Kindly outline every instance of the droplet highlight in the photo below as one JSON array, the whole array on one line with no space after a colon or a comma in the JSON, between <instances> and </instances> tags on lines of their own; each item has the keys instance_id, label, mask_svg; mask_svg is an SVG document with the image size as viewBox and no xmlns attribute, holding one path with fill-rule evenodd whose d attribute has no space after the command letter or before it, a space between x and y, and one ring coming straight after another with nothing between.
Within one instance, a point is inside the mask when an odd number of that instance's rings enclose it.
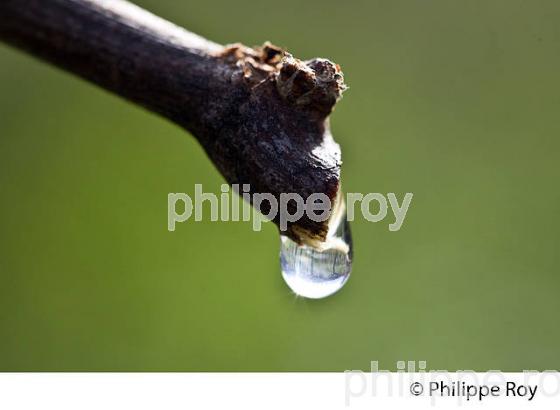
<instances>
[{"instance_id":1,"label":"droplet highlight","mask_svg":"<svg viewBox=\"0 0 560 410\"><path fill-rule=\"evenodd\" d=\"M342 210L336 220L331 221L331 228L322 250L306 245L299 245L287 237L281 235L281 245L280 260L283 279L290 288L296 295L312 299L324 298L333 294L342 288L349 278L351 272L353 252L350 228L343 203Z\"/></svg>"}]
</instances>

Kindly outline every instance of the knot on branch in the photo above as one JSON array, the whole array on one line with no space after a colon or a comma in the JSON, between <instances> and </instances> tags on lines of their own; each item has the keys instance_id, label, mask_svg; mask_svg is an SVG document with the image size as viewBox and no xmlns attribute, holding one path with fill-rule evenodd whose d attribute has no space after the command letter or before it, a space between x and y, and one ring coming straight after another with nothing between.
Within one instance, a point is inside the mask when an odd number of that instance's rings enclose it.
<instances>
[{"instance_id":1,"label":"knot on branch","mask_svg":"<svg viewBox=\"0 0 560 410\"><path fill-rule=\"evenodd\" d=\"M267 42L263 46L251 48L238 43L226 47L218 56L241 69L245 81L252 89L267 80L275 81L278 94L285 100L302 108L307 108L325 117L330 114L343 92L347 89L340 66L327 59L320 58L304 61L295 58L284 50Z\"/></svg>"},{"instance_id":2,"label":"knot on branch","mask_svg":"<svg viewBox=\"0 0 560 410\"><path fill-rule=\"evenodd\" d=\"M300 106L306 106L326 116L330 114L335 104L341 97L343 92L348 87L344 84L343 75L339 66L326 59L318 58L303 62L286 53L281 62L281 66L276 78L278 92L286 100Z\"/></svg>"},{"instance_id":3,"label":"knot on branch","mask_svg":"<svg viewBox=\"0 0 560 410\"><path fill-rule=\"evenodd\" d=\"M260 47L251 48L239 43L232 44L227 46L220 52L219 57L224 59L227 62L240 68L246 83L253 87L261 83L272 76L279 69L281 61L284 55L284 50L267 42Z\"/></svg>"},{"instance_id":4,"label":"knot on branch","mask_svg":"<svg viewBox=\"0 0 560 410\"><path fill-rule=\"evenodd\" d=\"M306 199L315 193L324 193L334 205L340 190L340 148L332 137L327 119L346 87L340 67L329 60L318 58L307 61L301 61L278 47L265 43L262 47L250 48L240 44L229 45L213 56L220 59L226 92L216 93L214 107L226 108L222 113L214 109L204 109L209 127L217 127L216 135L227 135L228 146L216 144L216 138L209 139L209 152L215 157L214 161L231 184L250 184L253 193L270 192L276 199L283 193L296 192ZM288 223L288 229L283 233L299 244L305 243L314 246L326 239L329 229L329 220L316 221L304 216L297 221ZM229 101L224 100L228 93L234 97ZM269 209L258 208L261 212L268 214ZM289 209L291 215L295 210Z\"/></svg>"}]
</instances>

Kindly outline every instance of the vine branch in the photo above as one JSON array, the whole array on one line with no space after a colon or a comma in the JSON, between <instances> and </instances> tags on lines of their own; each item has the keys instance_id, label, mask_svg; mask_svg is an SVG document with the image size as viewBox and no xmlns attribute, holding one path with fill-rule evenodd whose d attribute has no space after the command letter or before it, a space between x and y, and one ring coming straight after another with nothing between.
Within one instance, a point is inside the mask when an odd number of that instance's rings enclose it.
<instances>
[{"instance_id":1,"label":"vine branch","mask_svg":"<svg viewBox=\"0 0 560 410\"><path fill-rule=\"evenodd\" d=\"M324 58L303 62L267 42L261 47L251 48L238 44L222 46L196 35L123 0L1 0L0 5L0 39L75 74L165 117L188 130L201 144L209 157L230 184L250 184L251 192L272 193L277 199L280 193L297 193L305 199L312 193L324 193L335 203L339 190L341 160L339 146L334 142L329 129L328 116L345 88L340 68ZM329 223L314 222L305 216L289 225L286 234L299 243L311 243L325 238Z\"/></svg>"}]
</instances>

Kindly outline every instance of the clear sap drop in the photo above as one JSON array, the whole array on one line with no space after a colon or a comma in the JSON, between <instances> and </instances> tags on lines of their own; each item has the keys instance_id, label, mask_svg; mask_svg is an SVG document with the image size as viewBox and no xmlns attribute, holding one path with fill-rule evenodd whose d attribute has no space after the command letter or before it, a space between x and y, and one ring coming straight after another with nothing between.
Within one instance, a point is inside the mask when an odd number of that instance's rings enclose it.
<instances>
[{"instance_id":1,"label":"clear sap drop","mask_svg":"<svg viewBox=\"0 0 560 410\"><path fill-rule=\"evenodd\" d=\"M294 293L300 296L313 299L320 299L333 294L343 287L350 275L352 264L352 242L349 224L346 219L346 213L344 210L336 221L332 220L333 226L325 244L325 249L321 250L305 245L299 245L285 236L281 236L281 250L280 255L282 274L285 281Z\"/></svg>"}]
</instances>

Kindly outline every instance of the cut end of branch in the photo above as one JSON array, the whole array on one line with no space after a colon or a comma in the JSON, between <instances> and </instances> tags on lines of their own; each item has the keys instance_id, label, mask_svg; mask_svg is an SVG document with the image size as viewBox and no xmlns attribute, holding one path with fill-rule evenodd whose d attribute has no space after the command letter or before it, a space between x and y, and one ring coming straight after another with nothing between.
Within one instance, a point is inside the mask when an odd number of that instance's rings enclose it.
<instances>
[{"instance_id":1,"label":"cut end of branch","mask_svg":"<svg viewBox=\"0 0 560 410\"><path fill-rule=\"evenodd\" d=\"M221 128L220 133L228 132L228 139L236 143L226 154L214 161L230 183L250 183L252 193L272 193L277 199L281 193L298 193L305 201L313 193L325 193L331 201L330 216L337 212L339 202L341 157L339 145L334 141L330 132L328 117L346 89L342 72L338 65L322 57L302 62L284 50L266 42L262 47L249 48L241 44L227 45L216 57L231 67L230 84L245 90L234 109L237 127L234 131ZM290 224L283 234L300 244L306 244L320 249L328 234L330 218L322 222L315 222L305 215L299 220ZM268 215L268 202L263 202L258 210ZM296 210L288 204L288 212L293 215ZM216 150L210 149L211 154Z\"/></svg>"}]
</instances>

